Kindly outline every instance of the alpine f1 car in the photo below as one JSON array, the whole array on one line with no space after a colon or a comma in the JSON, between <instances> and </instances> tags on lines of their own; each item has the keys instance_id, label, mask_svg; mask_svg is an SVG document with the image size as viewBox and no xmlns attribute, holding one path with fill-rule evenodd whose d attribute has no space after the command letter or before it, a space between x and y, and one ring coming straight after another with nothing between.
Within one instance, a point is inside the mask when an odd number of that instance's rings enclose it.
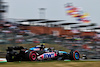
<instances>
[{"instance_id":1,"label":"alpine f1 car","mask_svg":"<svg viewBox=\"0 0 100 67\"><path fill-rule=\"evenodd\" d=\"M28 49L21 46L8 47L7 50L6 58L8 62L17 61L30 61L45 60L49 60L47 59L56 60L62 60L66 59L75 60L79 60L80 59L80 55L78 51L76 49L75 51L71 50L71 52L67 53L69 52L55 50L54 48L45 48L44 45L38 45L38 46L31 48Z\"/></svg>"}]
</instances>

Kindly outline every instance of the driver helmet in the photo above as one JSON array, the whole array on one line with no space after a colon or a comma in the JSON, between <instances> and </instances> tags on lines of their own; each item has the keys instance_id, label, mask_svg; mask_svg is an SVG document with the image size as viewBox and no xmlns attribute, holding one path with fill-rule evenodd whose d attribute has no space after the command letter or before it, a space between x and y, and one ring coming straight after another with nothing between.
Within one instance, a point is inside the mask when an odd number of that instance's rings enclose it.
<instances>
[{"instance_id":1,"label":"driver helmet","mask_svg":"<svg viewBox=\"0 0 100 67\"><path fill-rule=\"evenodd\" d=\"M44 49L45 48L44 44L41 44L36 46L37 47L41 48L39 49Z\"/></svg>"}]
</instances>

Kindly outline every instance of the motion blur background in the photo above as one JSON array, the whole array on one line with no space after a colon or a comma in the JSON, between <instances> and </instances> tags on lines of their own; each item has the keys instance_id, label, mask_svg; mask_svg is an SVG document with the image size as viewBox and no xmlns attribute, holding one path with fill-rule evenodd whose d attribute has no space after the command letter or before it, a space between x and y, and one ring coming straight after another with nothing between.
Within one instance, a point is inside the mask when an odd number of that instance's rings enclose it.
<instances>
[{"instance_id":1,"label":"motion blur background","mask_svg":"<svg viewBox=\"0 0 100 67\"><path fill-rule=\"evenodd\" d=\"M49 2L46 0L41 1L37 0L29 0L31 1L19 0L0 0L0 56L3 57L4 57L6 52L6 48L9 46L15 46L22 45L26 47L26 45L31 47L37 45L35 44L45 43L51 45L58 45L63 47L67 49L67 50L71 50L72 49L80 51L81 55L85 55L89 58L94 59L100 59L100 33L99 18L98 14L100 10L96 7L99 6L99 2L97 1L90 2L90 0L86 1L80 0L75 1L73 0L68 1L62 0L63 1L57 0L50 0ZM69 4L69 2L73 3L77 6L81 6L87 12L89 12L92 18L91 22L89 23L84 23L77 21L75 21L75 19L66 15L64 5L68 2ZM94 5L92 4L97 3ZM63 48L59 49L60 50Z\"/></svg>"}]
</instances>

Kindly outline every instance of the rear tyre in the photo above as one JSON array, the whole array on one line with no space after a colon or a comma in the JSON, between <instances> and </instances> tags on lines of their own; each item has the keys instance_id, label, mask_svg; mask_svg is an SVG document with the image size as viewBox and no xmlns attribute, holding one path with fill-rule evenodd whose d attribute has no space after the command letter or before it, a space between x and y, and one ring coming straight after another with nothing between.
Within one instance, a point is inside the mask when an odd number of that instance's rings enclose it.
<instances>
[{"instance_id":1,"label":"rear tyre","mask_svg":"<svg viewBox=\"0 0 100 67\"><path fill-rule=\"evenodd\" d=\"M73 60L79 60L80 58L80 54L76 49L75 51L71 50L70 55L70 59Z\"/></svg>"},{"instance_id":2,"label":"rear tyre","mask_svg":"<svg viewBox=\"0 0 100 67\"><path fill-rule=\"evenodd\" d=\"M6 57L7 62L13 62L12 56L9 55L11 54L7 54Z\"/></svg>"},{"instance_id":3,"label":"rear tyre","mask_svg":"<svg viewBox=\"0 0 100 67\"><path fill-rule=\"evenodd\" d=\"M26 55L27 60L34 61L38 60L37 59L37 57L36 52L32 51L29 51Z\"/></svg>"}]
</instances>

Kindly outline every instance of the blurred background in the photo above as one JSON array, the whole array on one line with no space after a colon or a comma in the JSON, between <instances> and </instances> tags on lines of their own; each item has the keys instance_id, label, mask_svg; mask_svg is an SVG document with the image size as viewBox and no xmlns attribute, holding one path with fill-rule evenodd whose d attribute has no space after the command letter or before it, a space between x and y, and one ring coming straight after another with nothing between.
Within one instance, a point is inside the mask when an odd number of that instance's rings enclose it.
<instances>
[{"instance_id":1,"label":"blurred background","mask_svg":"<svg viewBox=\"0 0 100 67\"><path fill-rule=\"evenodd\" d=\"M84 23L80 21L70 21L59 19L52 19L52 20L48 18L47 20L46 16L46 12L47 8L44 7L44 8L39 7L38 10L39 10L38 15L39 13L39 18L32 18L28 19L24 18L8 18L6 17L10 6L7 4L10 2L5 2L2 0L0 0L0 55L1 57L5 57L6 52L6 48L9 46L17 46L21 45L26 47L28 48L39 44L42 43L48 44L50 47L50 45L55 46L55 45L62 46L62 47L57 50L62 50L63 47L67 50L73 50L71 49L78 50L82 56L86 56L90 59L100 59L100 25L99 27L98 23ZM63 3L63 7L64 9L64 5ZM26 15L27 16L28 12ZM23 9L22 7L21 9ZM19 9L18 11L20 11Z\"/></svg>"}]
</instances>

